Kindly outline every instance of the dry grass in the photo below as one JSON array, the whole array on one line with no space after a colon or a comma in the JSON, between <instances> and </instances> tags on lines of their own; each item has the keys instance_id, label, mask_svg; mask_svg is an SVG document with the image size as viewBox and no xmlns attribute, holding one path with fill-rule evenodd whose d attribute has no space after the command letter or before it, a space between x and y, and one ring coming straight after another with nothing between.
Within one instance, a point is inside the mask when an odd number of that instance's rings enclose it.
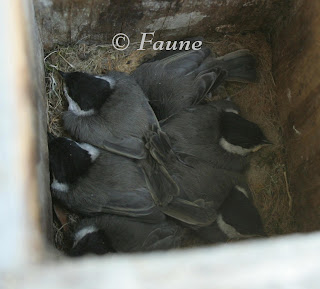
<instances>
[{"instance_id":1,"label":"dry grass","mask_svg":"<svg viewBox=\"0 0 320 289\"><path fill-rule=\"evenodd\" d=\"M278 121L277 109L275 105L276 94L271 69L271 49L262 33L239 35L228 36L221 39L210 40L206 43L216 54L221 55L242 48L248 48L254 53L258 61L259 82L254 84L245 84L231 83L226 85L226 91L240 107L243 115L248 119L257 123L261 126L266 135L274 144L261 150L253 156L248 176L249 184L253 193L255 203L261 214L266 231L269 235L290 233L296 231L291 210L291 204L290 193L287 188L285 157L285 150L283 146L281 128ZM109 45L95 45L89 46L83 44L71 47L57 47L54 51L48 52L45 60L46 70L46 85L48 100L48 130L58 136L65 135L62 127L61 114L66 107L66 102L63 95L62 82L55 69L65 71L80 71L98 74L103 74L110 70L130 72L146 58L153 54L153 50L136 51L137 45L132 46L124 52L117 51ZM59 230L56 223L56 239L57 247L64 248L63 230Z\"/></svg>"}]
</instances>

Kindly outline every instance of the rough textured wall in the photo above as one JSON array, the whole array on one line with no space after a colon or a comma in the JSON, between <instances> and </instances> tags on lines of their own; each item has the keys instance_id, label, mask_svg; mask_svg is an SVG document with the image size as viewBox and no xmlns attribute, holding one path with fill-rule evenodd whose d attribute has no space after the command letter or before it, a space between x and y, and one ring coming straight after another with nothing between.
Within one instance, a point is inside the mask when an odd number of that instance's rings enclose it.
<instances>
[{"instance_id":1,"label":"rough textured wall","mask_svg":"<svg viewBox=\"0 0 320 289\"><path fill-rule=\"evenodd\" d=\"M163 40L170 38L201 35L206 36L216 33L235 33L262 29L269 30L276 19L287 10L291 1L271 0L173 0L166 1L160 0L90 0L34 0L35 7L38 23L41 29L41 34L45 49L51 48L56 44L68 44L83 41L87 43L111 43L112 37L119 32L126 33L132 41L138 41L141 32L156 31L156 38Z\"/></svg>"},{"instance_id":2,"label":"rough textured wall","mask_svg":"<svg viewBox=\"0 0 320 289\"><path fill-rule=\"evenodd\" d=\"M279 115L283 128L284 137L287 149L287 164L289 171L290 190L292 194L295 217L300 231L320 230L320 16L320 1L296 1L296 5L285 25L275 36L273 40L274 72L274 77L277 87Z\"/></svg>"}]
</instances>

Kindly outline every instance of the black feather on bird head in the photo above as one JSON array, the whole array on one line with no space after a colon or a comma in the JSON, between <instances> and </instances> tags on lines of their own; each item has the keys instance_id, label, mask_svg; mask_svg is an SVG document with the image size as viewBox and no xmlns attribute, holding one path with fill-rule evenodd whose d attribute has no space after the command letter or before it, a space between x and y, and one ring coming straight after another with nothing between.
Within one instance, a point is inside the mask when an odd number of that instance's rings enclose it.
<instances>
[{"instance_id":1,"label":"black feather on bird head","mask_svg":"<svg viewBox=\"0 0 320 289\"><path fill-rule=\"evenodd\" d=\"M74 182L80 177L86 173L92 163L92 159L90 154L87 150L80 147L78 143L69 139L60 137L54 138L50 137L49 144L48 143L49 151L49 160L50 172L59 183L65 183L69 184Z\"/></svg>"},{"instance_id":2,"label":"black feather on bird head","mask_svg":"<svg viewBox=\"0 0 320 289\"><path fill-rule=\"evenodd\" d=\"M79 107L83 111L98 111L105 102L110 96L113 90L115 81L111 78L106 76L96 76L85 73L79 72L73 72L67 73L60 71L58 71L64 80L66 97L70 97ZM69 103L70 105L70 101L68 98Z\"/></svg>"},{"instance_id":3,"label":"black feather on bird head","mask_svg":"<svg viewBox=\"0 0 320 289\"><path fill-rule=\"evenodd\" d=\"M237 114L230 112L222 112L220 121L220 125L221 133L225 140L231 144L237 146L239 146L246 149L250 149L254 150L254 148L264 145L271 144L267 139L262 131L258 125L245 119Z\"/></svg>"},{"instance_id":4,"label":"black feather on bird head","mask_svg":"<svg viewBox=\"0 0 320 289\"><path fill-rule=\"evenodd\" d=\"M74 257L78 257L87 254L91 254L102 255L111 252L115 252L115 251L112 247L109 240L102 230L99 230L95 231L85 235L84 237L77 241L68 253L68 255Z\"/></svg>"}]
</instances>

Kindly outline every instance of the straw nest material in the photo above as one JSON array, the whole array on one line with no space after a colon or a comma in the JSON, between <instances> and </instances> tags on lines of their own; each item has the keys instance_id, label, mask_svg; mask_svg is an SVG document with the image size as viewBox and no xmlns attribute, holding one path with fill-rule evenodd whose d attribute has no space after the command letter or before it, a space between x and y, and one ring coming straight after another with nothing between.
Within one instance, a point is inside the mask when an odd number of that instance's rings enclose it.
<instances>
[{"instance_id":1,"label":"straw nest material","mask_svg":"<svg viewBox=\"0 0 320 289\"><path fill-rule=\"evenodd\" d=\"M219 56L242 48L247 48L257 57L259 81L253 84L227 83L226 88L227 94L240 106L242 115L248 119L260 125L268 138L272 141L273 145L265 148L254 154L248 174L248 181L254 196L254 201L262 217L267 235L283 234L296 231L292 213L292 200L286 174L286 155L282 140L282 129L279 124L276 103L275 85L271 70L271 49L264 35L260 33L251 33L246 35L233 35L204 42ZM116 70L126 72L130 72L155 53L153 50L137 51L138 44L132 46L123 52L115 50L111 45L90 45L80 44L75 46L63 47L58 46L52 51L48 51L45 58L46 76L46 87L48 103L48 131L58 136L66 135L62 126L61 116L67 105L63 92L62 82L55 69L65 71L80 71L98 74L103 74L110 70ZM65 248L64 241L67 230L61 230L61 224L55 222L56 242L58 248ZM187 245L194 245L199 244L198 240L192 239Z\"/></svg>"}]
</instances>

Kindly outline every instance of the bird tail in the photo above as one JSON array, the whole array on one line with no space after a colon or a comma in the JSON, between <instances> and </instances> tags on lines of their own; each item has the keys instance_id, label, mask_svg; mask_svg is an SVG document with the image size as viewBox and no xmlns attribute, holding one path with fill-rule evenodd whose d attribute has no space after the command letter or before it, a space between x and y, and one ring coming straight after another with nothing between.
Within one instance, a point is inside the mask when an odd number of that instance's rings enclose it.
<instances>
[{"instance_id":1,"label":"bird tail","mask_svg":"<svg viewBox=\"0 0 320 289\"><path fill-rule=\"evenodd\" d=\"M245 49L241 49L230 53L218 58L208 57L204 62L198 69L198 72L201 73L204 71L215 69L221 69L222 71L226 71L225 80L230 81L245 82L245 83L249 82L253 82L257 81L256 60L249 50Z\"/></svg>"},{"instance_id":2,"label":"bird tail","mask_svg":"<svg viewBox=\"0 0 320 289\"><path fill-rule=\"evenodd\" d=\"M230 81L247 82L255 82L257 79L256 60L249 50L243 49L225 55L221 57L217 58L218 64L222 69L227 71L227 75L226 80Z\"/></svg>"}]
</instances>

